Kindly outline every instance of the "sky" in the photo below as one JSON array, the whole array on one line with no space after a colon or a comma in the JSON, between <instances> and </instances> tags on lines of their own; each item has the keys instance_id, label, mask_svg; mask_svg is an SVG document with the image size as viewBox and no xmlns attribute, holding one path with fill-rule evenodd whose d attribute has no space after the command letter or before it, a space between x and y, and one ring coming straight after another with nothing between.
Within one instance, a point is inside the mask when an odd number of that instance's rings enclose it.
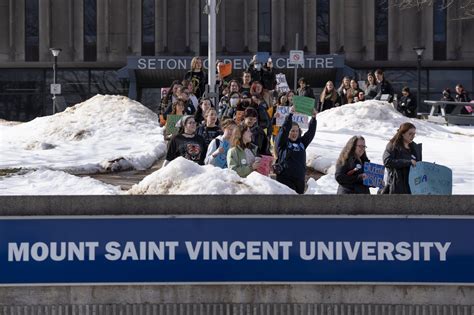
<instances>
[{"instance_id":1,"label":"sky","mask_svg":"<svg viewBox=\"0 0 474 315\"><path fill-rule=\"evenodd\" d=\"M112 186L88 177L79 177L74 175L135 169L140 170L146 169L165 154L166 146L163 140L163 130L159 125L157 115L141 104L124 96L96 95L90 99L51 116L40 117L26 123L17 124L0 120L0 169L13 174L0 177L0 195L63 195L96 194L102 195L117 194L294 194L292 190L265 176L254 173L244 180L232 171L219 169L211 166L201 166L183 159L177 159L164 168L151 174L127 191L117 186ZM382 155L386 145L401 123L412 122L417 128L416 143L423 143L423 160L447 166L453 170L453 194L474 194L474 127L437 125L426 121L406 118L396 111L389 103L377 101L367 101L336 108L317 114L318 125L315 138L307 149L307 166L326 174L318 180L309 179L307 194L335 194L338 186L334 178L335 162L346 142L354 135L362 135L366 140L367 154L372 163L382 164Z\"/></svg>"}]
</instances>

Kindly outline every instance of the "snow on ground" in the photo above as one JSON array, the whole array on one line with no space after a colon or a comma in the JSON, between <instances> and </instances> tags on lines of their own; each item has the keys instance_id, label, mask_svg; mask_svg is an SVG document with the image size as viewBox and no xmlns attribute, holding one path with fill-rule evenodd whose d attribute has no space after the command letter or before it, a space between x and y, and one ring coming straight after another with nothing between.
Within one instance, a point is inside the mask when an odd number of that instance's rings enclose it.
<instances>
[{"instance_id":1,"label":"snow on ground","mask_svg":"<svg viewBox=\"0 0 474 315\"><path fill-rule=\"evenodd\" d=\"M247 178L242 178L235 172L227 169L223 169L209 165L202 166L180 157L171 162L165 167L153 173L146 177L139 183L133 186L127 193L135 195L146 194L296 194L294 191L272 179L253 171Z\"/></svg>"},{"instance_id":2,"label":"snow on ground","mask_svg":"<svg viewBox=\"0 0 474 315\"><path fill-rule=\"evenodd\" d=\"M68 108L64 111L51 116L40 117L29 122L15 125L4 123L0 125L0 169L10 169L14 168L33 169L45 168L85 174L130 168L141 169L147 169L166 151L161 128L159 127L157 115L143 105L124 96L102 95L97 95L86 101Z\"/></svg>"},{"instance_id":3,"label":"snow on ground","mask_svg":"<svg viewBox=\"0 0 474 315\"><path fill-rule=\"evenodd\" d=\"M121 193L120 187L109 185L88 177L79 177L60 171L44 170L30 171L25 174L21 175L16 174L11 176L0 177L0 195L112 195Z\"/></svg>"},{"instance_id":4,"label":"snow on ground","mask_svg":"<svg viewBox=\"0 0 474 315\"><path fill-rule=\"evenodd\" d=\"M399 126L405 122L412 122L417 128L417 134L414 142L423 143L423 161L432 162L450 167L453 171L453 194L474 194L474 128L470 127L437 125L427 121L406 118L395 110L389 103L377 101L368 101L360 103L347 105L322 112L317 116L318 124L315 138L307 150L307 165L328 175L321 178L316 182L312 181L308 183L309 187L307 193L319 193L323 194L336 193L337 189L337 183L334 178L335 164L341 150L348 140L354 135L362 135L366 140L367 154L371 162L381 164L383 152L388 142L396 132Z\"/></svg>"},{"instance_id":5,"label":"snow on ground","mask_svg":"<svg viewBox=\"0 0 474 315\"><path fill-rule=\"evenodd\" d=\"M141 169L149 168L156 159L163 155L166 149L156 115L140 104L125 97L97 95L89 100L52 116L38 118L30 122L16 125L5 121L0 122L0 169L43 169L62 170L72 173L90 173L130 167ZM318 125L315 138L307 150L307 165L326 174L317 181L309 179L307 194L334 194L337 190L337 184L334 178L335 163L341 150L351 136L360 135L365 136L368 156L374 163L382 164L382 155L386 145L401 123L411 121L417 128L416 143L423 143L423 160L449 166L453 171L453 194L474 194L474 127L443 126L420 120L406 118L399 113L387 102L367 101L335 108L318 114ZM162 169L150 175L130 190L129 194L282 194L293 193L288 188L267 177L254 173L245 179L240 178L236 173L208 166L202 167L183 159L178 159ZM37 172L0 178L0 194L87 194L93 193L95 185L89 184L90 190L83 190L79 184L67 186L74 181L64 173L42 170ZM108 186L103 193L118 193ZM75 178L83 183L84 178Z\"/></svg>"}]
</instances>

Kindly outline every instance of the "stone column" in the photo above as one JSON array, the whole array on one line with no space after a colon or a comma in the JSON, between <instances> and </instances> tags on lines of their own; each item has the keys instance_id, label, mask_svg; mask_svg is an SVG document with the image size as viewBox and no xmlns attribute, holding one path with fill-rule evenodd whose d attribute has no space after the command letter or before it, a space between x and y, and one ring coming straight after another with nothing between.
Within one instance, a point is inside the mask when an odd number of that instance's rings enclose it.
<instances>
[{"instance_id":1,"label":"stone column","mask_svg":"<svg viewBox=\"0 0 474 315\"><path fill-rule=\"evenodd\" d=\"M110 51L109 42L109 15L108 4L109 0L97 0L97 18L98 16L97 23L97 61L108 61L108 52Z\"/></svg>"},{"instance_id":2,"label":"stone column","mask_svg":"<svg viewBox=\"0 0 474 315\"><path fill-rule=\"evenodd\" d=\"M14 15L13 0L1 0L0 3L0 62L5 61L9 61L13 55L14 45L13 39Z\"/></svg>"},{"instance_id":3,"label":"stone column","mask_svg":"<svg viewBox=\"0 0 474 315\"><path fill-rule=\"evenodd\" d=\"M41 61L51 61L52 56L49 50L51 47L51 0L44 0L40 3L39 8L39 59Z\"/></svg>"},{"instance_id":4,"label":"stone column","mask_svg":"<svg viewBox=\"0 0 474 315\"><path fill-rule=\"evenodd\" d=\"M361 2L356 0L346 0L344 7L344 19L343 23L344 27L344 48L346 55L346 60L362 60L362 45L363 47L362 38L362 15Z\"/></svg>"},{"instance_id":5,"label":"stone column","mask_svg":"<svg viewBox=\"0 0 474 315\"><path fill-rule=\"evenodd\" d=\"M200 6L200 1L191 1L190 6L190 45L190 50L193 55L199 55L200 45L200 32L199 34L200 26L200 16L202 9Z\"/></svg>"},{"instance_id":6,"label":"stone column","mask_svg":"<svg viewBox=\"0 0 474 315\"><path fill-rule=\"evenodd\" d=\"M72 61L83 61L84 57L84 5L83 1L73 1L73 10L74 20L72 23L73 33L73 37L72 42L73 40Z\"/></svg>"},{"instance_id":7,"label":"stone column","mask_svg":"<svg viewBox=\"0 0 474 315\"><path fill-rule=\"evenodd\" d=\"M343 27L340 26L343 25L344 4L342 0L331 0L330 3L330 53L340 53L340 49L345 45L342 40L344 32Z\"/></svg>"},{"instance_id":8,"label":"stone column","mask_svg":"<svg viewBox=\"0 0 474 315\"><path fill-rule=\"evenodd\" d=\"M317 15L316 12L317 8L316 7L316 0L308 0L307 7L306 6L307 14L307 19L306 34L307 32L306 41L306 46L308 53L315 54L316 52L316 31L317 33L316 24Z\"/></svg>"},{"instance_id":9,"label":"stone column","mask_svg":"<svg viewBox=\"0 0 474 315\"><path fill-rule=\"evenodd\" d=\"M248 1L248 39L249 51L252 52L257 52L258 50L258 2L256 1L250 0L252 1Z\"/></svg>"},{"instance_id":10,"label":"stone column","mask_svg":"<svg viewBox=\"0 0 474 315\"><path fill-rule=\"evenodd\" d=\"M127 0L127 13L127 55L141 55L142 43L142 1ZM157 40L157 36L156 25L158 22L155 16L155 44ZM156 5L156 0L155 3L155 12L160 9ZM156 48L155 51L156 54Z\"/></svg>"},{"instance_id":11,"label":"stone column","mask_svg":"<svg viewBox=\"0 0 474 315\"><path fill-rule=\"evenodd\" d=\"M425 61L429 60L433 60L433 52L434 30L434 9L433 5L423 7L420 13L421 25L421 37L419 41L420 46L424 46L425 50L423 56L423 60Z\"/></svg>"},{"instance_id":12,"label":"stone column","mask_svg":"<svg viewBox=\"0 0 474 315\"><path fill-rule=\"evenodd\" d=\"M363 12L364 12L363 17L363 29L362 33L363 39L363 56L362 56L364 60L374 60L375 56L375 7L373 1L364 1ZM389 37L390 35L390 23L389 25ZM390 22L390 16L389 18L389 24ZM389 51L390 54L390 48Z\"/></svg>"},{"instance_id":13,"label":"stone column","mask_svg":"<svg viewBox=\"0 0 474 315\"><path fill-rule=\"evenodd\" d=\"M400 11L394 4L393 0L389 0L388 7L388 60L399 60L400 58L401 47L400 38L404 35L400 28ZM372 45L374 48L376 39L375 36L375 7L374 10L374 45ZM375 52L374 55L375 58Z\"/></svg>"},{"instance_id":14,"label":"stone column","mask_svg":"<svg viewBox=\"0 0 474 315\"><path fill-rule=\"evenodd\" d=\"M421 31L421 13L415 8L412 8L404 10L400 10L400 19L401 25L399 29L400 35L400 42L401 48L399 61L400 60L408 61L407 60L413 61L417 59L417 56L413 49L415 47L422 45L420 33Z\"/></svg>"}]
</instances>

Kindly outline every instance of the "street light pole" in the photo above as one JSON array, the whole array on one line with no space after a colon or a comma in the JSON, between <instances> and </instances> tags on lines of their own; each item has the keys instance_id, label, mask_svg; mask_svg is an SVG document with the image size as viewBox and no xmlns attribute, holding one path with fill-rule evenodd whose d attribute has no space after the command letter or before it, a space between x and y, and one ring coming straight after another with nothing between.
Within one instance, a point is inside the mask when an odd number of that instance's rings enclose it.
<instances>
[{"instance_id":1,"label":"street light pole","mask_svg":"<svg viewBox=\"0 0 474 315\"><path fill-rule=\"evenodd\" d=\"M57 78L57 71L56 73L57 65L57 59L59 55L62 50L61 48L50 48L50 50L53 56L54 56L53 71L53 82L54 86L56 86ZM52 99L53 103L53 108L52 112L54 116L56 109L56 93L52 93L53 95Z\"/></svg>"},{"instance_id":2,"label":"street light pole","mask_svg":"<svg viewBox=\"0 0 474 315\"><path fill-rule=\"evenodd\" d=\"M422 56L425 49L424 47L416 47L412 49L416 52L417 56L417 73L418 77L417 97L417 103L418 109L421 105L421 66Z\"/></svg>"}]
</instances>

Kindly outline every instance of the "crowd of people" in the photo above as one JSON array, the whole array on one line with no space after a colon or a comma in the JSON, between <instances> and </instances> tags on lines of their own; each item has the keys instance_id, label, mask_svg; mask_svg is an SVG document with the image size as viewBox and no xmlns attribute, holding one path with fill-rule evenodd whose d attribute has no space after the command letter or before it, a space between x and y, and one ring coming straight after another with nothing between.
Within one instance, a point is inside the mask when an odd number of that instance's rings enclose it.
<instances>
[{"instance_id":1,"label":"crowd of people","mask_svg":"<svg viewBox=\"0 0 474 315\"><path fill-rule=\"evenodd\" d=\"M272 169L277 181L289 187L300 194L304 193L306 168L306 149L314 138L317 124L316 119L317 113L332 108L371 99L392 101L394 97L394 90L390 82L385 79L383 70L368 73L364 89L360 88L357 80L346 76L337 90L332 80L327 82L319 97L315 97L312 89L304 78L299 78L297 91L291 90L279 93L276 87L276 76L270 57L266 63L259 62L255 56L246 70L239 79L224 77L220 74L221 61L217 61L217 85L219 97L215 104L205 93L207 76L203 69L203 61L198 57L193 58L190 69L181 82L174 80L159 107L160 122L164 127L168 115L182 115L176 126L179 131L173 135L165 134L165 139L169 141L165 164L180 156L202 165L208 164L233 170L243 178L261 167L262 157L273 156ZM383 162L388 171L385 186L380 193L410 193L408 182L408 170L421 160L421 147L413 142L416 130L414 124L406 123L401 125L395 136L389 141L383 156ZM339 184L338 194L368 194L370 189L362 184L366 177L362 165L369 161L365 151L366 147L365 139L360 136L352 136L342 150L336 164L336 180ZM303 134L299 125L292 120L295 110L293 99L295 95L315 98L315 104L311 120L308 125L308 130ZM407 117L416 117L417 104L408 87L404 87L396 108ZM287 106L289 113L280 126L276 123L281 114L277 110L277 106ZM467 94L459 84L456 88L456 99L463 101L470 101Z\"/></svg>"}]
</instances>

